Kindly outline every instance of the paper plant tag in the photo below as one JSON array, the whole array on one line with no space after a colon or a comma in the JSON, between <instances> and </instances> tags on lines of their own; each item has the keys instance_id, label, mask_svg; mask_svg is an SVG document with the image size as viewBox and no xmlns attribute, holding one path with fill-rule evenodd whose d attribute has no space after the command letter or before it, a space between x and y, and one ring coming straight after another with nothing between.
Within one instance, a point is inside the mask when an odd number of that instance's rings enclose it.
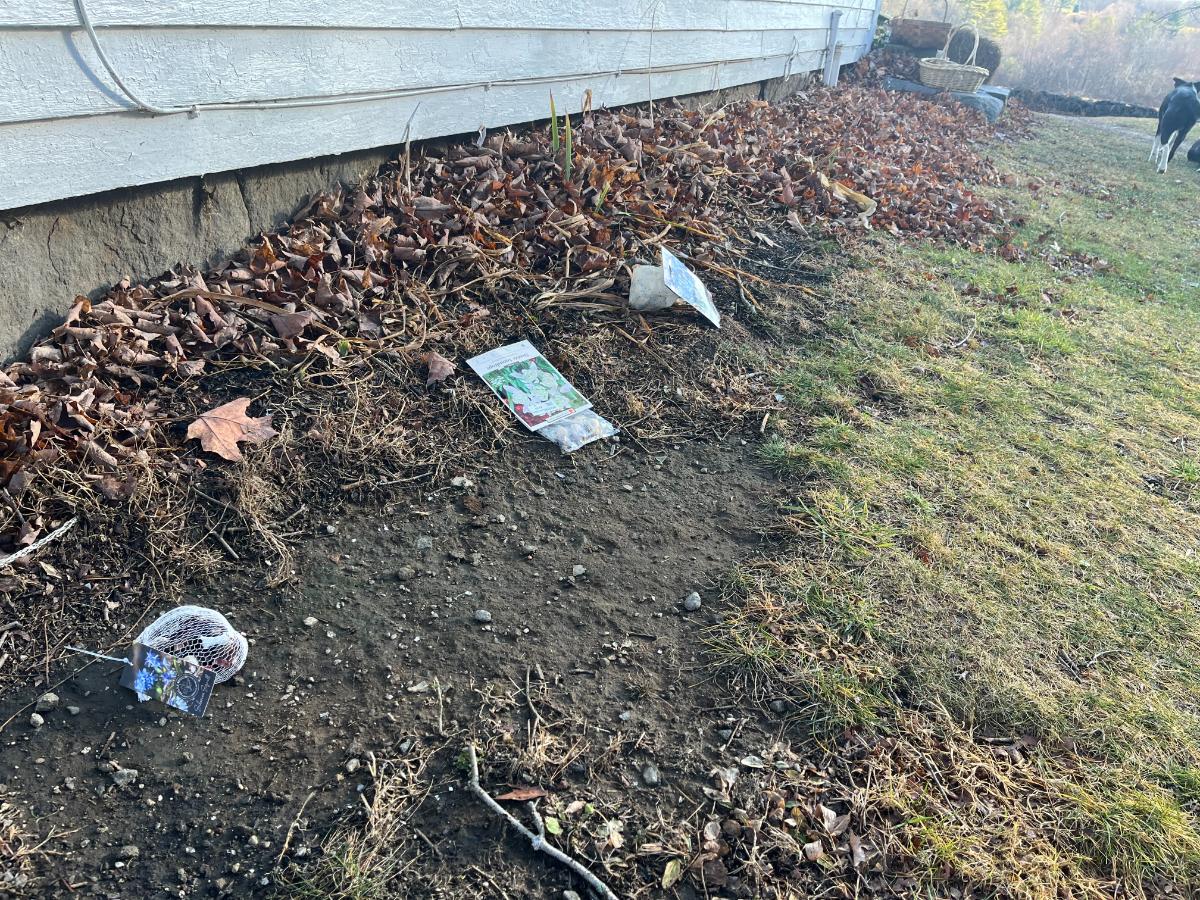
<instances>
[{"instance_id":1,"label":"paper plant tag","mask_svg":"<svg viewBox=\"0 0 1200 900\"><path fill-rule=\"evenodd\" d=\"M135 642L131 658L133 664L124 668L120 681L121 685L147 697L194 716L203 716L215 685L216 673L195 663Z\"/></svg>"},{"instance_id":2,"label":"paper plant tag","mask_svg":"<svg viewBox=\"0 0 1200 900\"><path fill-rule=\"evenodd\" d=\"M661 254L664 284L682 300L696 309L719 329L720 327L720 313L716 308L706 287L700 279L688 269L686 265L666 248L662 246Z\"/></svg>"},{"instance_id":3,"label":"paper plant tag","mask_svg":"<svg viewBox=\"0 0 1200 900\"><path fill-rule=\"evenodd\" d=\"M592 406L543 355L526 340L489 351L468 360L468 364L502 401L519 421L532 431L536 432L549 425L569 417Z\"/></svg>"}]
</instances>

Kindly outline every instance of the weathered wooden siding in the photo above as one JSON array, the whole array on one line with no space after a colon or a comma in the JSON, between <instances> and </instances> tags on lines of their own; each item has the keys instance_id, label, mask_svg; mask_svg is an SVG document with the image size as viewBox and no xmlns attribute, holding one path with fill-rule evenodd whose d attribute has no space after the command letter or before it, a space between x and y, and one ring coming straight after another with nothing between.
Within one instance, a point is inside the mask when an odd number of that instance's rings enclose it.
<instances>
[{"instance_id":1,"label":"weathered wooden siding","mask_svg":"<svg viewBox=\"0 0 1200 900\"><path fill-rule=\"evenodd\" d=\"M508 0L484 4L455 0L435 4L396 0L178 0L156 4L138 0L86 0L103 49L132 93L156 107L200 107L195 114L147 115L125 96L101 63L78 18L74 0L5 0L0 9L0 136L0 208L11 208L126 186L333 154L431 137L545 118L552 89L562 110L576 110L588 89L597 107L692 93L820 69L825 63L830 14L841 9L839 60L852 63L870 46L876 0L607 0Z\"/></svg>"}]
</instances>

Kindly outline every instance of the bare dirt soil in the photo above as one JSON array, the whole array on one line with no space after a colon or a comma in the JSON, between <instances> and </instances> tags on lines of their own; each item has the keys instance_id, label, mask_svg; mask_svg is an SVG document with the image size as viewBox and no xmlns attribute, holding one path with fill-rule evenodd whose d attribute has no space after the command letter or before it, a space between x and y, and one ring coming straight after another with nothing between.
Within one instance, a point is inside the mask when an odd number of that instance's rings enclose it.
<instances>
[{"instance_id":1,"label":"bare dirt soil","mask_svg":"<svg viewBox=\"0 0 1200 900\"><path fill-rule=\"evenodd\" d=\"M39 729L17 721L6 730L3 752L7 791L29 799L42 829L70 833L52 845L57 886L48 896L188 896L271 893L275 864L304 796L315 791L288 851L303 856L340 816L359 808L367 754L417 753L445 745L454 751L436 760L432 792L417 816L418 828L462 869L484 864L497 826L467 792L453 761L491 695L523 695L529 677L618 745L632 747L589 790L594 796L656 790L676 801L676 780L701 781L721 757L729 726L698 666L698 640L720 605L720 582L735 561L761 543L754 526L779 488L750 458L739 434L721 441L688 443L652 456L615 443L567 458L531 437L460 489L444 484L321 527L299 556L298 588L257 593L259 572L248 572L218 592L188 597L227 610L252 642L247 667L233 682L217 688L207 719L196 720L137 699L116 684L116 665L99 661L56 690L60 700ZM550 864L533 862L525 889L507 887L513 896L540 896L570 886L569 876ZM592 771L583 762L562 772L563 783L587 781ZM652 762L661 771L662 786L648 788L641 771ZM680 601L693 590L702 594L702 608L687 613Z\"/></svg>"}]
</instances>

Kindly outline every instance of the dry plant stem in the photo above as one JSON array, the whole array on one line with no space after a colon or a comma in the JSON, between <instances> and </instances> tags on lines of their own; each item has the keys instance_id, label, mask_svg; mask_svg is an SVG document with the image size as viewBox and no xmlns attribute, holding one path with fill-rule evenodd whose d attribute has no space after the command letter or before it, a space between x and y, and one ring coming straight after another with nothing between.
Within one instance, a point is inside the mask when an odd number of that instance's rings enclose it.
<instances>
[{"instance_id":1,"label":"dry plant stem","mask_svg":"<svg viewBox=\"0 0 1200 900\"><path fill-rule=\"evenodd\" d=\"M528 840L534 850L544 853L569 868L585 881L593 891L606 900L618 900L617 896L607 885L578 862L546 841L543 821L533 804L529 804L538 830L536 834L531 831L505 809L480 786L476 748L473 743L468 743L467 748L471 769L471 789L488 807Z\"/></svg>"},{"instance_id":2,"label":"dry plant stem","mask_svg":"<svg viewBox=\"0 0 1200 900\"><path fill-rule=\"evenodd\" d=\"M291 842L301 818L310 801L315 797L316 790L312 790L305 798L290 825L286 834L283 845L276 859L276 865L279 865L282 861L290 847Z\"/></svg>"}]
</instances>

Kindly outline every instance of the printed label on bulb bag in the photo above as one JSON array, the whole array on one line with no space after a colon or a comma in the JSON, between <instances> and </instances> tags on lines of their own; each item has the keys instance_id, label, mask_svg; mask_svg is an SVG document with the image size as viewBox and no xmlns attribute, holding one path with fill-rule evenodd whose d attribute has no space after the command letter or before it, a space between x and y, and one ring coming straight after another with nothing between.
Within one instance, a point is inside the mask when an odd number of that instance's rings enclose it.
<instances>
[{"instance_id":1,"label":"printed label on bulb bag","mask_svg":"<svg viewBox=\"0 0 1200 900\"><path fill-rule=\"evenodd\" d=\"M132 664L122 671L120 685L138 693L140 699L152 699L185 713L199 717L203 716L212 694L216 677L215 673L192 662L135 642L132 649Z\"/></svg>"}]
</instances>

